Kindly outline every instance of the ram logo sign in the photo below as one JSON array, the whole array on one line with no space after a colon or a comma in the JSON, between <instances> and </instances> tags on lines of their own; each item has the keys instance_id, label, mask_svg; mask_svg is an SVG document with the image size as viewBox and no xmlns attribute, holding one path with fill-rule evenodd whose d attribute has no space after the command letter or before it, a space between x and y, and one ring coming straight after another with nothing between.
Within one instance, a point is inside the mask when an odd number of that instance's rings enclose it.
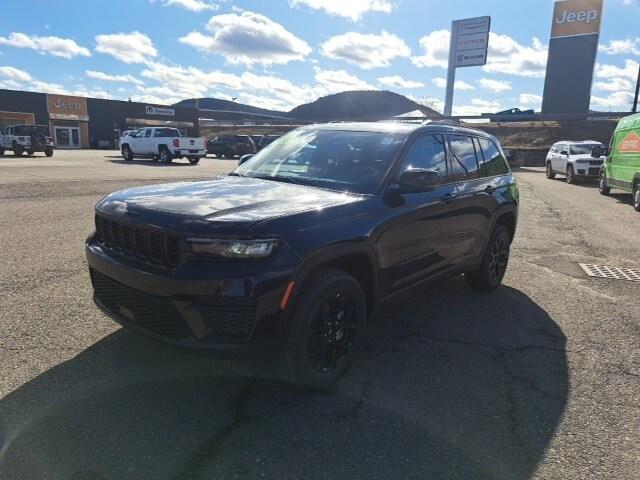
<instances>
[{"instance_id":1,"label":"ram logo sign","mask_svg":"<svg viewBox=\"0 0 640 480\"><path fill-rule=\"evenodd\" d=\"M603 0L568 0L564 1L557 1L555 5L551 35L551 38L558 38L585 35L598 34L600 30L600 26L602 14Z\"/></svg>"}]
</instances>

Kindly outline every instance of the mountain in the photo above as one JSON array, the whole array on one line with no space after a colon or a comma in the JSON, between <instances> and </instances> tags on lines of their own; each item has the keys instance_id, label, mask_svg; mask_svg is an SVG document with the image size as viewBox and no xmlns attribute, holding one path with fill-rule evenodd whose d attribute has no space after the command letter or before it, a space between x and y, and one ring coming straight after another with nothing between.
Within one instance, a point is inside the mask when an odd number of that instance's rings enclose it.
<instances>
[{"instance_id":1,"label":"mountain","mask_svg":"<svg viewBox=\"0 0 640 480\"><path fill-rule=\"evenodd\" d=\"M381 120L412 111L419 110L429 117L437 117L442 116L432 109L418 104L404 96L390 91L349 91L322 97L311 103L298 106L287 114L295 119L311 121L342 121L346 120L363 121L372 121Z\"/></svg>"},{"instance_id":2,"label":"mountain","mask_svg":"<svg viewBox=\"0 0 640 480\"><path fill-rule=\"evenodd\" d=\"M232 111L254 113L259 114L279 116L288 116L288 112L284 112L260 108L227 100L212 98L202 98L198 99L191 99L183 100L173 105L175 106L194 107L198 101L198 108L202 109L219 110Z\"/></svg>"},{"instance_id":3,"label":"mountain","mask_svg":"<svg viewBox=\"0 0 640 480\"><path fill-rule=\"evenodd\" d=\"M387 119L394 116L417 110L422 111L428 118L441 117L439 113L432 109L419 104L402 95L388 91L369 90L371 91L348 91L322 97L310 103L298 106L288 112L271 110L215 98L190 99L179 102L174 106L181 106L196 107L196 101L200 109L221 110L235 112L243 112L292 118L296 120L317 122L330 121L373 121Z\"/></svg>"}]
</instances>

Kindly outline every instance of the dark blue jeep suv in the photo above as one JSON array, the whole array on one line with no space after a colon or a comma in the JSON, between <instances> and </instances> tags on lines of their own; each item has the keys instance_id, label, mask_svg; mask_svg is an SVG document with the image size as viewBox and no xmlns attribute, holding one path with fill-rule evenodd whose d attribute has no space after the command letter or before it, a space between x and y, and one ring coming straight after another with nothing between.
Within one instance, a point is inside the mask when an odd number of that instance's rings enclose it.
<instances>
[{"instance_id":1,"label":"dark blue jeep suv","mask_svg":"<svg viewBox=\"0 0 640 480\"><path fill-rule=\"evenodd\" d=\"M510 245L516 230L519 197L517 185L497 139L481 131L438 122L417 125L393 123L365 123L314 125L296 129L260 151L228 175L202 181L138 187L111 193L97 204L95 215L96 231L87 239L86 250L96 304L117 322L148 335L183 346L225 348L279 338L295 381L316 388L329 388L348 368L361 345L367 321L377 304L417 284L463 273L472 288L489 291L500 285L508 263Z\"/></svg>"}]
</instances>

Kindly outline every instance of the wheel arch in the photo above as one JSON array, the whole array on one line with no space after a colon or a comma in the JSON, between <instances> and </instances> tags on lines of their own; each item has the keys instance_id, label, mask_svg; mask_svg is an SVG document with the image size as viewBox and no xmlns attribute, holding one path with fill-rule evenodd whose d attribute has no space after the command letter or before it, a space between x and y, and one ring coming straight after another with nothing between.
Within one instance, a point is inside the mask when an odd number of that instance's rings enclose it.
<instances>
[{"instance_id":1,"label":"wheel arch","mask_svg":"<svg viewBox=\"0 0 640 480\"><path fill-rule=\"evenodd\" d=\"M344 245L329 247L313 253L310 257L304 260L294 274L294 279L296 286L292 300L294 303L299 298L303 291L305 283L311 280L317 271L323 268L332 268L343 271L353 276L359 283L364 292L367 306L367 311L369 315L373 312L379 297L379 286L378 263L376 255L371 247L363 243L352 243Z\"/></svg>"}]
</instances>

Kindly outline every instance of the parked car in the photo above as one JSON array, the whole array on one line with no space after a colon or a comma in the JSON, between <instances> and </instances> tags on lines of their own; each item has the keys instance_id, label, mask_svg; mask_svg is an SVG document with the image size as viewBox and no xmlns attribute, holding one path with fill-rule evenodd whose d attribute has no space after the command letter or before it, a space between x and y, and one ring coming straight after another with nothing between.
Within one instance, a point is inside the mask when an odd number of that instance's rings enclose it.
<instances>
[{"instance_id":1,"label":"parked car","mask_svg":"<svg viewBox=\"0 0 640 480\"><path fill-rule=\"evenodd\" d=\"M207 152L222 158L234 158L232 157L256 153L256 146L250 135L228 135L226 136L218 136L211 139L207 144Z\"/></svg>"},{"instance_id":2,"label":"parked car","mask_svg":"<svg viewBox=\"0 0 640 480\"><path fill-rule=\"evenodd\" d=\"M44 125L35 125L19 124L6 126L4 131L0 136L0 155L4 155L6 151L12 150L15 156L22 156L25 152L29 155L33 155L36 152L43 152L48 157L53 156L53 141L50 135L49 128Z\"/></svg>"},{"instance_id":3,"label":"parked car","mask_svg":"<svg viewBox=\"0 0 640 480\"><path fill-rule=\"evenodd\" d=\"M264 135L259 144L255 144L257 145L257 151L261 150L268 145L279 138L280 138L280 135Z\"/></svg>"},{"instance_id":4,"label":"parked car","mask_svg":"<svg viewBox=\"0 0 640 480\"><path fill-rule=\"evenodd\" d=\"M191 164L197 164L206 154L203 138L187 137L182 137L178 129L163 127L146 127L133 132L122 138L121 147L122 156L126 161L130 161L137 157L148 158L165 163L169 163L175 158L186 157Z\"/></svg>"},{"instance_id":5,"label":"parked car","mask_svg":"<svg viewBox=\"0 0 640 480\"><path fill-rule=\"evenodd\" d=\"M599 158L602 154L607 155L606 159L600 171L599 190L601 194L608 195L612 188L632 193L634 208L640 212L640 114L636 114L620 120L610 142L609 153L603 148L595 148L592 155Z\"/></svg>"},{"instance_id":6,"label":"parked car","mask_svg":"<svg viewBox=\"0 0 640 480\"><path fill-rule=\"evenodd\" d=\"M601 143L596 141L589 140L585 141L564 141L558 142L553 145L548 153L545 161L546 177L550 179L555 178L556 174L565 175L567 183L575 183L580 180L598 179L601 167L605 158L604 156L593 158L591 154L594 147L604 147Z\"/></svg>"},{"instance_id":7,"label":"parked car","mask_svg":"<svg viewBox=\"0 0 640 480\"><path fill-rule=\"evenodd\" d=\"M86 252L96 304L117 322L140 332L181 346L221 349L279 339L291 377L301 385L328 390L349 367L363 341L369 318L378 304L417 285L464 273L470 287L487 292L499 287L508 265L510 245L516 231L519 197L517 184L496 138L478 130L433 122L426 124L347 123L306 126L288 133L279 143L258 153L231 174L205 181L130 188L110 194L95 206L96 231L87 239Z\"/></svg>"}]
</instances>

